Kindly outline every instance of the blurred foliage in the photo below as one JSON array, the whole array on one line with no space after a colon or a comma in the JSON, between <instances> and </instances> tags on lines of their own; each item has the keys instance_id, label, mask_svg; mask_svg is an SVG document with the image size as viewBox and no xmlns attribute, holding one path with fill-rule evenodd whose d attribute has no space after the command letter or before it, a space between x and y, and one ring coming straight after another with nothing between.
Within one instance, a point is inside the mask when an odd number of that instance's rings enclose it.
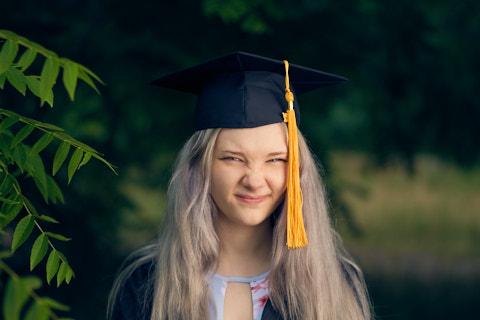
<instances>
[{"instance_id":1,"label":"blurred foliage","mask_svg":"<svg viewBox=\"0 0 480 320\"><path fill-rule=\"evenodd\" d=\"M330 153L330 158L334 179L344 187L340 191L347 204L356 215L358 224L365 232L361 238L353 237L346 227L345 219L338 219L338 228L346 245L358 259L367 279L378 318L395 319L468 319L476 317L476 302L480 293L480 252L477 247L480 240L480 199L477 194L480 189L480 167L464 169L428 155L416 155L414 162L416 174L412 175L398 162L379 168L363 153L342 151Z\"/></svg>"},{"instance_id":2,"label":"blurred foliage","mask_svg":"<svg viewBox=\"0 0 480 320\"><path fill-rule=\"evenodd\" d=\"M343 198L356 214L359 226L364 230L368 230L361 239L361 246L384 252L398 252L427 257L435 256L447 261L480 259L480 252L477 245L480 240L480 199L477 194L480 189L480 167L466 169L462 169L433 157L424 155L416 155L414 163L416 174L411 176L401 164L390 163L387 167L378 168L363 154L352 152L336 152L331 154L330 163L334 171L334 180L345 187L340 190ZM344 220L339 218L339 227L349 247L360 245L344 226Z\"/></svg>"},{"instance_id":3,"label":"blurred foliage","mask_svg":"<svg viewBox=\"0 0 480 320\"><path fill-rule=\"evenodd\" d=\"M371 154L378 165L398 161L415 173L414 157L419 153L427 153L461 166L473 166L479 163L480 111L479 82L476 72L479 68L480 1L452 1L301 0L297 1L267 0L140 1L135 3L119 0L89 0L37 1L19 0L0 3L1 27L13 30L92 68L109 85L100 89L102 96L92 96L84 85L79 83L75 100L69 107L50 112L37 108L37 101L23 97L15 92L0 97L2 106L14 105L25 115L66 128L72 135L102 151L111 162L119 166L120 177L115 179L101 168L89 165L64 194L67 206L56 206L52 212L53 217L64 216L63 222L73 240L65 250L73 265L80 266L70 290L60 288L76 319L103 318L107 294L119 264L129 252L155 236L164 203L164 194L175 155L192 132L194 97L148 86L148 81L160 75L233 51L240 50L276 58L346 76L351 80L345 85L330 87L300 97L302 116L300 127L324 168L324 175L329 179L332 171L325 150L352 149ZM339 217L348 216L348 208L342 200L341 183L329 180L330 194ZM55 101L68 100L68 92L58 92ZM55 151L44 149L44 158L52 161ZM81 312L87 304L90 308L88 316Z\"/></svg>"}]
</instances>

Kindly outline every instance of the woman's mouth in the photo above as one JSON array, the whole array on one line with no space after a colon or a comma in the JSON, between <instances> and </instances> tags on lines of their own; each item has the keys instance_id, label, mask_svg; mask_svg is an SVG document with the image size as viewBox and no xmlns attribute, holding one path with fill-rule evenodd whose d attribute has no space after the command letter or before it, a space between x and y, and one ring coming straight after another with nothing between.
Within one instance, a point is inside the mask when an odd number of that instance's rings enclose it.
<instances>
[{"instance_id":1,"label":"woman's mouth","mask_svg":"<svg viewBox=\"0 0 480 320\"><path fill-rule=\"evenodd\" d=\"M240 194L236 194L235 197L241 202L247 204L254 205L262 203L263 201L267 199L268 196L266 195L250 195Z\"/></svg>"}]
</instances>

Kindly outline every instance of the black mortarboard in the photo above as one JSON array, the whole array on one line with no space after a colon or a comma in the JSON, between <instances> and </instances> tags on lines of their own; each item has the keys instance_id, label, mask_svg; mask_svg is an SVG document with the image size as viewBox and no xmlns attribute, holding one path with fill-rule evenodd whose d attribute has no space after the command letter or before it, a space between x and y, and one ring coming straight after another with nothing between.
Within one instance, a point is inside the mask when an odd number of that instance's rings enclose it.
<instances>
[{"instance_id":1,"label":"black mortarboard","mask_svg":"<svg viewBox=\"0 0 480 320\"><path fill-rule=\"evenodd\" d=\"M284 62L242 52L235 52L162 77L153 81L152 84L159 86L199 95L195 112L195 131L210 128L250 128L284 121L282 113L287 110L287 104L285 100L285 69ZM328 85L343 82L345 78L290 63L290 85L294 94L301 94ZM299 118L299 108L295 98L294 106L297 122Z\"/></svg>"}]
</instances>

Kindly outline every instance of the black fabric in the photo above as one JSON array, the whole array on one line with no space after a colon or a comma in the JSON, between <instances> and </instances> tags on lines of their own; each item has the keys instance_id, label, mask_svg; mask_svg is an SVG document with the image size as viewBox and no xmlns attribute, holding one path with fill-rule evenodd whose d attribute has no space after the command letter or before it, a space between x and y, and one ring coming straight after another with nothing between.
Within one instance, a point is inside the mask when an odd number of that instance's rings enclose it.
<instances>
[{"instance_id":1,"label":"black fabric","mask_svg":"<svg viewBox=\"0 0 480 320\"><path fill-rule=\"evenodd\" d=\"M125 281L118 294L115 300L114 307L111 319L114 320L149 320L151 315L153 294L153 284L151 280L154 272L153 263L145 263L134 270L130 277Z\"/></svg>"},{"instance_id":2,"label":"black fabric","mask_svg":"<svg viewBox=\"0 0 480 320\"><path fill-rule=\"evenodd\" d=\"M268 58L242 52L235 52L159 78L150 83L155 85L198 95L195 116L195 131L210 128L251 128L284 121L281 113L286 111L288 105L285 99L285 67L283 61ZM306 92L328 85L347 81L343 77L296 65L290 64L289 72L290 88L294 95ZM294 108L298 125L300 117L297 99L294 99Z\"/></svg>"},{"instance_id":3,"label":"black fabric","mask_svg":"<svg viewBox=\"0 0 480 320\"><path fill-rule=\"evenodd\" d=\"M283 76L269 72L261 71L246 71L244 72L225 73L219 75L206 85L199 95L195 111L195 130L201 130L209 128L251 128L270 124L274 123L283 122L283 118L282 113L286 111L287 107L287 103L284 96L285 81ZM296 98L294 101L294 107L298 125L300 118L299 107Z\"/></svg>"},{"instance_id":4,"label":"black fabric","mask_svg":"<svg viewBox=\"0 0 480 320\"><path fill-rule=\"evenodd\" d=\"M263 311L261 320L284 320L284 319L273 307L270 301L271 300L267 300L266 304Z\"/></svg>"},{"instance_id":5,"label":"black fabric","mask_svg":"<svg viewBox=\"0 0 480 320\"><path fill-rule=\"evenodd\" d=\"M114 308L111 320L149 320L151 313L153 301L153 288L151 280L154 272L153 263L145 263L133 271L130 277L125 282L115 300ZM267 300L262 316L261 320L284 320L273 308L269 300Z\"/></svg>"},{"instance_id":6,"label":"black fabric","mask_svg":"<svg viewBox=\"0 0 480 320\"><path fill-rule=\"evenodd\" d=\"M154 262L148 262L135 269L131 275L124 283L115 300L114 309L111 320L149 320L152 308L153 290L153 284L152 280L154 271ZM342 272L353 291L358 304L363 309L356 291L353 284L353 280L347 271L347 269L351 270L353 275L358 278L361 276L351 264L345 263L341 263ZM286 320L273 307L269 299L267 301L262 316L261 320Z\"/></svg>"}]
</instances>

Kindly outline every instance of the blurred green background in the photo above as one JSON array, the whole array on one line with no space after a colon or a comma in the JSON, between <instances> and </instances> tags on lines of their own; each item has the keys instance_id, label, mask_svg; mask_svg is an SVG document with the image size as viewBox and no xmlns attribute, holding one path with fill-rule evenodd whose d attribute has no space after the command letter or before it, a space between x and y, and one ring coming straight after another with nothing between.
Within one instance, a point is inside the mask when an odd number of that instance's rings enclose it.
<instances>
[{"instance_id":1,"label":"blurred green background","mask_svg":"<svg viewBox=\"0 0 480 320\"><path fill-rule=\"evenodd\" d=\"M14 90L5 90L0 97L0 106L65 128L70 134L101 151L109 161L118 166L119 177L97 162L83 168L74 178L70 188L64 185L66 204L47 208L61 224L62 233L73 238L62 250L68 257L77 274L71 285L57 289L46 287L44 292L71 306L74 319L104 319L107 296L118 268L129 253L155 238L165 199L165 191L176 154L192 132L194 97L149 86L148 81L158 76L220 55L239 50L281 59L349 77L348 83L301 96L302 116L301 129L322 164L335 222L348 248L364 270L378 319L429 319L476 318L480 295L480 97L480 2L476 0L445 1L300 0L296 1L252 0L155 1L93 0L1 1L0 8L0 29L9 29L92 69L107 83L99 96L82 83L73 104L62 90L56 90L54 111L47 107L39 108L38 100L30 95L26 99ZM30 244L23 246L15 260L10 262L22 275L27 273ZM53 158L55 150L45 149L45 157ZM3 237L0 245L8 247L9 238Z\"/></svg>"}]
</instances>

